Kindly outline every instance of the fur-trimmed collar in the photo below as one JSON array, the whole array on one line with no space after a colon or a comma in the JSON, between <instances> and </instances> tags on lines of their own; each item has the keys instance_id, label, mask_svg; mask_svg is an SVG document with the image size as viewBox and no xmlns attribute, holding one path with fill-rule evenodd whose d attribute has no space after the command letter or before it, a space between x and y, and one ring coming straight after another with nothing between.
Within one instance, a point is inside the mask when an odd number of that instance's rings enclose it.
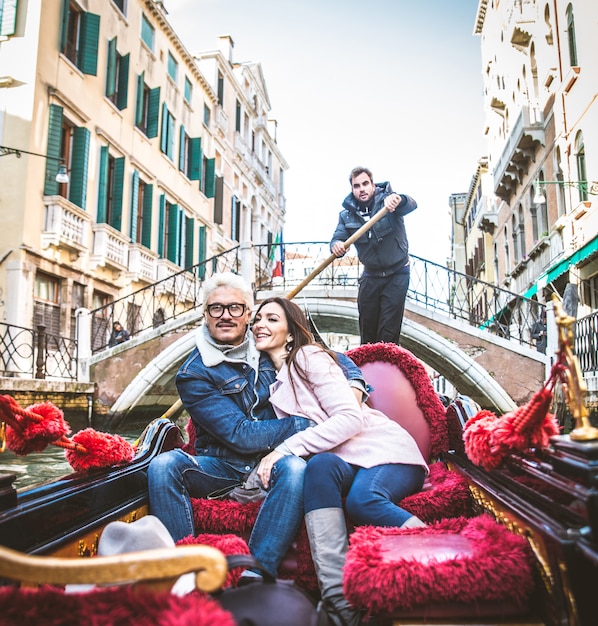
<instances>
[{"instance_id":1,"label":"fur-trimmed collar","mask_svg":"<svg viewBox=\"0 0 598 626\"><path fill-rule=\"evenodd\" d=\"M214 367L224 362L239 363L246 363L251 366L254 370L258 370L260 354L255 345L253 335L249 329L242 344L235 346L217 344L209 333L204 323L196 332L196 346L199 351L203 361L207 367Z\"/></svg>"}]
</instances>

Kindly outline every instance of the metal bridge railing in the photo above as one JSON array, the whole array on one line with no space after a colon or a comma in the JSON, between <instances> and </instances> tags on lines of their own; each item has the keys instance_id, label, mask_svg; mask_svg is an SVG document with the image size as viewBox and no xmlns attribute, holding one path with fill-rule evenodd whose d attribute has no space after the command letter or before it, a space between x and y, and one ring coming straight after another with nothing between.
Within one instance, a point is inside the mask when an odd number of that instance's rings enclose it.
<instances>
[{"instance_id":1,"label":"metal bridge railing","mask_svg":"<svg viewBox=\"0 0 598 626\"><path fill-rule=\"evenodd\" d=\"M411 254L411 274L408 298L418 305L453 319L460 319L478 328L525 345L535 346L531 334L531 327L544 308L544 304L450 269ZM258 289L276 288L290 290L301 282L316 267L330 255L328 243L319 242L274 244L255 247L263 250L259 255L259 275L264 278ZM345 256L332 262L307 287L312 289L357 288L363 268L354 252L351 248ZM272 277L273 259L281 258L283 269L283 276Z\"/></svg>"},{"instance_id":2,"label":"metal bridge railing","mask_svg":"<svg viewBox=\"0 0 598 626\"><path fill-rule=\"evenodd\" d=\"M530 329L545 305L416 256L411 255L411 277L408 297L412 302L450 318L462 320L478 328L525 345L533 345ZM214 273L228 271L241 272L240 250L238 246L197 265L175 273L155 283L91 312L92 324L91 348L97 352L107 347L113 322L118 320L134 335L193 310L203 303L202 282ZM46 333L43 325L35 330L0 322L0 376L29 376L37 378L78 379L78 344L76 340ZM270 289L289 291L295 287L330 255L328 242L298 242L253 246L253 261L256 265L255 291ZM352 249L345 256L332 262L308 285L309 289L356 289L363 269ZM583 373L598 372L598 312L576 321L575 348ZM280 259L283 274L273 276L273 271Z\"/></svg>"},{"instance_id":3,"label":"metal bridge railing","mask_svg":"<svg viewBox=\"0 0 598 626\"><path fill-rule=\"evenodd\" d=\"M77 340L68 337L47 333L45 325L38 325L36 330L0 322L0 376L24 378L78 380L78 347Z\"/></svg>"}]
</instances>

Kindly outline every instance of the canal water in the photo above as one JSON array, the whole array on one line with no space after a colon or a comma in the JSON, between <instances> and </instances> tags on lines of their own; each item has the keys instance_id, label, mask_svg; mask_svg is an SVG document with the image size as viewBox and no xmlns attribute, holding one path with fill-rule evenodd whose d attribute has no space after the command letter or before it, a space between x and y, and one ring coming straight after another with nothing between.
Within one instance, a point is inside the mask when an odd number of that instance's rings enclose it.
<instances>
[{"instance_id":1,"label":"canal water","mask_svg":"<svg viewBox=\"0 0 598 626\"><path fill-rule=\"evenodd\" d=\"M0 455L0 473L11 473L16 475L16 480L13 484L16 489L20 489L40 484L44 482L62 477L71 473L72 469L66 460L64 449L55 446L49 445L44 451L23 456L18 456L8 449ZM142 427L134 431L117 432L118 434L132 444L136 441L143 429Z\"/></svg>"}]
</instances>

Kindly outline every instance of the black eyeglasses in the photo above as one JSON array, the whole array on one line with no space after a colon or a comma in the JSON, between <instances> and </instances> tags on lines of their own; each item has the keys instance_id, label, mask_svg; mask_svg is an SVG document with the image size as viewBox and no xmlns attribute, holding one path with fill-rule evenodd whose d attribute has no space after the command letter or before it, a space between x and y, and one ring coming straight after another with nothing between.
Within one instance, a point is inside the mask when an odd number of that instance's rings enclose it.
<instances>
[{"instance_id":1,"label":"black eyeglasses","mask_svg":"<svg viewBox=\"0 0 598 626\"><path fill-rule=\"evenodd\" d=\"M246 310L246 305L241 303L233 303L226 305L218 303L207 305L207 311L211 318L219 318L223 315L225 310L227 310L232 318L238 318L242 317Z\"/></svg>"}]
</instances>

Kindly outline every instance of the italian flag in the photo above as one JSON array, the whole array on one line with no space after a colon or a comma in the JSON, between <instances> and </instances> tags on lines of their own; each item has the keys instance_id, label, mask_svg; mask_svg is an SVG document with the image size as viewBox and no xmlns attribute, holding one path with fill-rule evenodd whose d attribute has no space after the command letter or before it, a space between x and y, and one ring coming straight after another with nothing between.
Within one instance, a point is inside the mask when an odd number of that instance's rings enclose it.
<instances>
[{"instance_id":1,"label":"italian flag","mask_svg":"<svg viewBox=\"0 0 598 626\"><path fill-rule=\"evenodd\" d=\"M279 278L283 277L283 264L282 257L283 259L282 242L282 234L279 232L276 236L273 246L272 250L271 257L273 264L272 274L272 278Z\"/></svg>"}]
</instances>

